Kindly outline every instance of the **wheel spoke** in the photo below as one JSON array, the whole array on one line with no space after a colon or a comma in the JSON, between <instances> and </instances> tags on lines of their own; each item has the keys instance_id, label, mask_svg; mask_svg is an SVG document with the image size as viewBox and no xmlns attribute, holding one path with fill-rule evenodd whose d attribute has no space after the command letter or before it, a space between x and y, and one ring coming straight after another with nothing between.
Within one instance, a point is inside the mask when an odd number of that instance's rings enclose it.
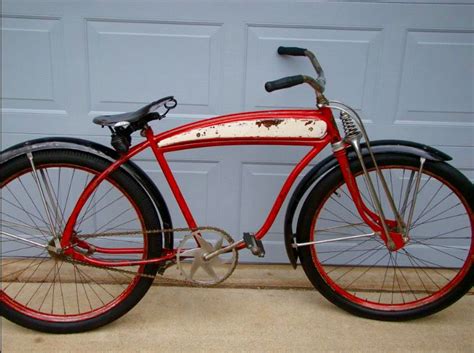
<instances>
[{"instance_id":1,"label":"wheel spoke","mask_svg":"<svg viewBox=\"0 0 474 353\"><path fill-rule=\"evenodd\" d=\"M102 212L106 209L113 205L123 197L121 194L120 196L119 196L104 206L101 207L100 210L97 211L93 213L81 220L81 222L84 222L90 219L95 216L98 212Z\"/></svg>"},{"instance_id":2,"label":"wheel spoke","mask_svg":"<svg viewBox=\"0 0 474 353\"><path fill-rule=\"evenodd\" d=\"M131 295L142 280L135 267L131 274L129 269L117 268L111 269L87 265L54 252L53 236L60 236L68 218L85 187L105 169L106 162L99 162L82 152L64 154L54 151L45 156L40 153L33 154L34 163L16 162L22 168L14 167L7 170L18 170L1 181L2 224L1 243L2 269L2 294L24 309L25 315L41 321L40 315L48 315L50 322L80 322L97 316L114 309ZM74 227L74 236L90 245L90 252L86 256L95 259L117 260L144 259L149 255L145 239L146 229L160 229L159 220L151 217L149 212L151 201L146 199L145 190L136 183L135 179L124 171L120 170L103 180L91 194L80 212ZM111 250L125 248L132 243L134 248L143 249L135 254L103 253L93 250L101 247ZM114 231L130 231L130 235L109 235ZM86 251L71 243L67 248L76 247L76 251ZM77 163L68 158L83 158ZM66 157L67 162L55 161Z\"/></svg>"},{"instance_id":3,"label":"wheel spoke","mask_svg":"<svg viewBox=\"0 0 474 353\"><path fill-rule=\"evenodd\" d=\"M417 224L415 224L410 228L412 229L418 225L421 225L442 220L450 219L451 218L466 215L463 213L461 213L454 216L449 216L439 219L435 219L435 218L448 212L452 210L460 205L460 203L457 203L456 205L449 207L426 220Z\"/></svg>"},{"instance_id":4,"label":"wheel spoke","mask_svg":"<svg viewBox=\"0 0 474 353\"><path fill-rule=\"evenodd\" d=\"M32 217L36 218L41 221L46 225L48 224L39 218L33 215L29 212L28 212L21 207L19 207L11 202L7 200L5 200L6 203L11 206L24 212L33 223L35 227L35 229L39 230L41 233L41 229L33 219ZM15 217L8 214L5 214L7 216L13 219L20 221L17 217L16 219ZM46 240L46 234L42 234L45 238ZM31 225L27 224L26 225L31 227ZM50 233L50 231L47 232ZM3 212L1 213L4 214Z\"/></svg>"},{"instance_id":5,"label":"wheel spoke","mask_svg":"<svg viewBox=\"0 0 474 353\"><path fill-rule=\"evenodd\" d=\"M86 218L87 219L88 219L92 217L98 213L100 211L95 211L94 213L90 214L88 213L98 209L103 210L109 206L110 206L110 204L103 207L101 206L99 209L99 205L102 200L106 198L107 195L114 189L111 185L108 190L97 200L94 200L95 196L96 196L97 192L94 192L90 200L91 200L88 204L85 211L82 216L78 221L78 227L80 227ZM91 203L94 202L93 204Z\"/></svg>"},{"instance_id":6,"label":"wheel spoke","mask_svg":"<svg viewBox=\"0 0 474 353\"><path fill-rule=\"evenodd\" d=\"M420 220L420 219L433 210L443 203L446 199L452 195L454 194L452 192L447 195L441 200L429 209L424 211L424 212L419 215L416 221Z\"/></svg>"},{"instance_id":7,"label":"wheel spoke","mask_svg":"<svg viewBox=\"0 0 474 353\"><path fill-rule=\"evenodd\" d=\"M306 229L310 228L309 241L298 240L298 244L305 245L301 247L302 262L307 273L314 273L322 278L317 282L326 284L332 290L336 304L341 296L358 307L376 308L382 317L389 311L416 309L434 301L450 292L451 287L457 286L462 276L456 276L468 265L473 234L469 216L469 208L452 186L455 182L446 182L434 172L436 165L427 161L422 169L416 161L407 165L382 164L382 173L387 181L387 186L397 204L398 211L401 216L411 214L412 223L408 244L396 251L389 251L381 237L374 236L367 239L356 240L357 234L368 227L365 223L361 223L358 211L346 189L342 177L329 188L314 189L310 192L306 205L310 204L311 196L314 203L309 207L317 218L310 223L304 219ZM363 196L368 192L363 172L359 168L355 178L366 206L372 206L371 200ZM313 269L307 269L309 262L302 259L307 256L306 248L311 248L311 261L317 266ZM383 211L391 215L389 201L381 198ZM376 190L380 193L382 188L377 178ZM321 184L330 185L329 180L320 180ZM416 211L412 209L416 200ZM375 173L372 167L368 173Z\"/></svg>"}]
</instances>

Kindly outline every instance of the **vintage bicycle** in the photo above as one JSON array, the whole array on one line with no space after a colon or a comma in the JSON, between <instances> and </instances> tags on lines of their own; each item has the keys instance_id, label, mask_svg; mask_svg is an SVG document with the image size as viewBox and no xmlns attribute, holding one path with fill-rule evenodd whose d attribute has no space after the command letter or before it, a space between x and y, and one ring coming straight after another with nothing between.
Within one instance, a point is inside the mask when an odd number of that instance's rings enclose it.
<instances>
[{"instance_id":1,"label":"vintage bicycle","mask_svg":"<svg viewBox=\"0 0 474 353\"><path fill-rule=\"evenodd\" d=\"M284 224L284 238L289 261L296 269L298 258L310 282L329 300L344 310L363 317L382 320L408 320L432 314L454 303L472 288L474 243L473 222L473 185L464 175L447 163L451 158L443 152L419 143L397 140L382 140L370 142L360 116L346 104L325 99L324 92L326 81L323 70L313 52L301 48L279 47L278 54L308 57L317 72L317 78L301 75L284 78L264 84L268 92L307 83L316 93L316 107L312 109L256 111L221 116L191 123L155 135L149 122L164 118L178 103L172 96L155 101L134 112L96 117L93 122L110 129L113 149L82 139L50 137L24 142L1 152L0 182L2 190L1 232L2 262L1 314L19 325L44 332L67 333L85 331L104 325L122 316L141 300L157 276L174 264L181 270L183 281L202 286L216 285L230 276L237 265L239 250L248 249L256 256L265 256L262 239L269 230L298 175L329 144L333 153L310 169L296 187L289 201ZM244 233L242 239L235 240L225 231L216 227L197 224L165 157L168 153L190 149L229 145L265 145L306 146L309 150L288 176L261 228L255 232ZM165 200L156 185L131 159L146 150L151 150L167 181L187 224L179 228L174 227ZM139 130L145 141L131 147L131 134ZM338 111L343 132L341 136L332 111Z\"/></svg>"}]
</instances>

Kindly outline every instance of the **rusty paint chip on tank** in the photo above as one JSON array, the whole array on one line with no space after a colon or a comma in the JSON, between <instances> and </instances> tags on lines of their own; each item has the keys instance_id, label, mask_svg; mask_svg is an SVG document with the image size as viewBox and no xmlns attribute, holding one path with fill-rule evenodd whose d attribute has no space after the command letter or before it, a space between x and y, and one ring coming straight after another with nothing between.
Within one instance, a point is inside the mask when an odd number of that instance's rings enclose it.
<instances>
[{"instance_id":1,"label":"rusty paint chip on tank","mask_svg":"<svg viewBox=\"0 0 474 353\"><path fill-rule=\"evenodd\" d=\"M268 129L273 126L277 126L281 124L283 121L283 119L271 119L269 120L264 120L256 121L256 125L259 127L263 126L262 125Z\"/></svg>"}]
</instances>

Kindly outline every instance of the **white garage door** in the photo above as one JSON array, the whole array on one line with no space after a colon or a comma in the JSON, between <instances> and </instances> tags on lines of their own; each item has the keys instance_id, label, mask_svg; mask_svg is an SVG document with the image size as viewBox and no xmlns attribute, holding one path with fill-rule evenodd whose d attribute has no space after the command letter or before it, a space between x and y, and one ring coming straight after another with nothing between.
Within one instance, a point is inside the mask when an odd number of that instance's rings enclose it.
<instances>
[{"instance_id":1,"label":"white garage door","mask_svg":"<svg viewBox=\"0 0 474 353\"><path fill-rule=\"evenodd\" d=\"M119 1L2 1L2 149L24 140L49 135L63 135L89 138L108 145L108 133L91 123L92 117L105 113L130 111L162 96L175 95L180 106L163 121L154 125L160 131L202 118L236 111L281 108L311 107L314 99L310 90L303 87L267 94L263 88L264 82L284 76L312 72L308 62L297 58L279 58L275 51L279 45L302 46L317 52L328 79L327 97L344 101L355 107L366 119L369 131L374 139L389 138L408 139L436 146L454 157L453 163L472 179L474 163L473 156L474 8L472 0L386 1L340 2L336 1L295 3L288 1L266 1L219 3L194 1L189 3ZM305 151L298 148L227 148L173 154L171 165L199 223L222 227L239 239L244 231L257 231L291 167ZM264 261L287 262L282 241L282 211L266 240L267 256ZM143 155L137 161L153 178L168 199L170 194L151 155ZM185 225L175 203L170 201L175 226ZM256 261L256 257L245 256L243 260Z\"/></svg>"}]
</instances>

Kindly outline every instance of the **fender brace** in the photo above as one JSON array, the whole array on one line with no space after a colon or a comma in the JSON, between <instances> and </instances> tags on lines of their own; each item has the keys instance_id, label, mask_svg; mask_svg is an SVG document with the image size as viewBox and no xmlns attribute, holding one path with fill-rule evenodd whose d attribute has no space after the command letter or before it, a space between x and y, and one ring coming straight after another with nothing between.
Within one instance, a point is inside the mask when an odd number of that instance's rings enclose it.
<instances>
[{"instance_id":1,"label":"fender brace","mask_svg":"<svg viewBox=\"0 0 474 353\"><path fill-rule=\"evenodd\" d=\"M23 142L8 148L0 153L0 164L9 160L29 152L52 149L65 149L82 151L94 154L109 161L114 161L120 157L119 153L103 145L83 139L66 137L47 137ZM146 191L152 200L161 219L162 229L169 229L173 228L170 212L162 195L156 186L146 173L136 164L132 161L128 161L120 167L133 176ZM164 234L164 248L173 249L173 233L168 232Z\"/></svg>"},{"instance_id":2,"label":"fender brace","mask_svg":"<svg viewBox=\"0 0 474 353\"><path fill-rule=\"evenodd\" d=\"M298 249L293 247L294 239L296 235L293 230L293 225L297 209L303 200L304 195L311 189L313 189L317 184L318 179L334 168L338 166L338 162L332 154L317 164L308 172L297 186L290 199L287 208L284 221L284 232L285 248L292 267L296 269L298 256ZM452 157L432 147L415 142L399 140L377 140L370 143L372 150L374 154L387 153L395 153L413 155L425 158L432 161L447 161L452 160ZM350 146L347 150L349 160L357 159L357 156ZM361 149L363 156L368 155L368 151L365 143L361 143Z\"/></svg>"}]
</instances>

